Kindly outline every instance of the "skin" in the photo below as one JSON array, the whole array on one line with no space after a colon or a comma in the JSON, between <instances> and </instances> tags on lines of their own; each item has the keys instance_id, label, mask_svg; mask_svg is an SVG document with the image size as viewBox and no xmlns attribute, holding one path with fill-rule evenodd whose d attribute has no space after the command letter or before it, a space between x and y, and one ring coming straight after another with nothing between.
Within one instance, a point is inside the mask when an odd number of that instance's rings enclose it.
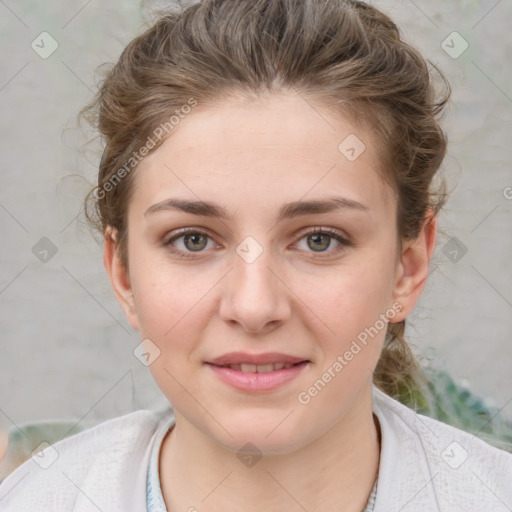
<instances>
[{"instance_id":1,"label":"skin","mask_svg":"<svg viewBox=\"0 0 512 512\"><path fill-rule=\"evenodd\" d=\"M307 390L350 346L355 337L397 303L402 309L391 321L400 321L408 316L422 292L436 238L436 218L428 218L417 239L400 244L396 223L397 199L391 186L381 178L377 138L365 128L321 105L294 93L269 94L251 103L238 96L195 107L159 148L141 162L136 172L134 193L128 208L128 270L118 258L115 230L106 230L104 262L116 296L131 325L160 349L160 355L150 366L153 377L176 411L176 425L164 440L160 456L160 476L164 500L169 511L202 511L321 510L362 511L378 473L380 449L378 421L372 412L372 375L384 344L385 327L306 405L297 400L298 393ZM203 362L232 351L255 353L282 352L310 360L310 364L293 380L273 391L258 393L240 392L223 383ZM350 208L276 221L280 206L291 201L322 199L338 195L364 204L369 210ZM235 217L229 221L168 209L144 215L148 207L172 197L217 202ZM179 228L195 227L209 236L188 241L182 237L174 241L174 249L191 255L181 259L164 244ZM356 134L367 148L355 161L349 161L337 148L349 134ZM248 235L262 247L261 255L249 264L235 250ZM329 236L316 242L306 235L315 227L333 229L352 242L344 246ZM242 463L236 453L250 441L263 457L250 467Z\"/></svg>"},{"instance_id":2,"label":"skin","mask_svg":"<svg viewBox=\"0 0 512 512\"><path fill-rule=\"evenodd\" d=\"M5 457L7 453L8 447L8 434L6 431L0 430L0 464Z\"/></svg>"}]
</instances>

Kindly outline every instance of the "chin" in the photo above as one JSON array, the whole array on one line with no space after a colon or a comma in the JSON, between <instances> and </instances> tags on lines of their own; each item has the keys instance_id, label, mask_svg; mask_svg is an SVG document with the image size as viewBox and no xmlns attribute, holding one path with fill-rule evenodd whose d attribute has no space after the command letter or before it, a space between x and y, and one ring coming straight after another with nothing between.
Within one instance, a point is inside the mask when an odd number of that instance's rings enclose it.
<instances>
[{"instance_id":1,"label":"chin","mask_svg":"<svg viewBox=\"0 0 512 512\"><path fill-rule=\"evenodd\" d=\"M306 434L303 427L292 425L286 425L286 421L282 419L287 416L280 413L279 417L273 417L264 421L260 421L256 419L242 421L238 422L232 421L225 426L229 433L228 435L224 430L215 429L215 440L225 448L235 452L241 456L246 453L256 455L284 455L292 452L307 444Z\"/></svg>"}]
</instances>

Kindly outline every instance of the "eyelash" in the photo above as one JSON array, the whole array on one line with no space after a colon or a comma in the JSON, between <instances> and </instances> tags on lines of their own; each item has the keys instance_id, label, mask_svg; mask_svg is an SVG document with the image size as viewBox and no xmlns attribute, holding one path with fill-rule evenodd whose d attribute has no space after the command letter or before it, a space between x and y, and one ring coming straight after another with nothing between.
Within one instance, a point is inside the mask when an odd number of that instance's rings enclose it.
<instances>
[{"instance_id":1,"label":"eyelash","mask_svg":"<svg viewBox=\"0 0 512 512\"><path fill-rule=\"evenodd\" d=\"M322 254L332 255L340 252L353 245L350 241L343 237L336 231L330 228L315 228L299 236L299 240L311 235L324 234L329 236L340 242L339 246L333 250L325 252L316 253L312 251L316 258L323 258ZM194 234L204 235L211 239L211 237L205 232L195 228L184 228L163 242L163 245L171 251L174 254L182 258L192 258L196 255L192 252L187 253L171 247L173 242L187 235ZM199 254L204 251L197 251L197 254Z\"/></svg>"}]
</instances>

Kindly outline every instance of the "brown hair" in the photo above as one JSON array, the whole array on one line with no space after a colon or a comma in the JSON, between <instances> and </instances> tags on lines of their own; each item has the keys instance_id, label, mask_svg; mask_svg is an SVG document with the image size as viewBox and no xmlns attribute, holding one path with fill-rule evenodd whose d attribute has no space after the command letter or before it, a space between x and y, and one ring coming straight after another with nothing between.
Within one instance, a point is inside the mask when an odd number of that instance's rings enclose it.
<instances>
[{"instance_id":1,"label":"brown hair","mask_svg":"<svg viewBox=\"0 0 512 512\"><path fill-rule=\"evenodd\" d=\"M154 151L165 139L158 127L170 125L171 115L178 120L195 104L207 103L236 92L249 95L290 90L351 115L352 119L370 124L382 147L383 168L396 193L398 201L397 224L400 242L417 236L429 210L436 214L445 202L444 181L439 191L432 190L433 179L445 156L447 141L438 119L450 95L450 87L443 74L432 64L445 86L445 95L438 100L428 65L418 52L400 38L399 30L392 20L374 7L355 0L204 0L182 8L169 8L160 14L156 22L127 45L116 64L109 69L94 99L79 112L103 135L105 146L99 167L98 186L85 197L86 219L103 233L109 225L116 230L119 253L124 264L128 267L126 214L132 188L132 182L141 146ZM405 322L389 323L384 347L373 378L376 385L391 396L397 397L425 382L420 367L404 337Z\"/></svg>"}]
</instances>

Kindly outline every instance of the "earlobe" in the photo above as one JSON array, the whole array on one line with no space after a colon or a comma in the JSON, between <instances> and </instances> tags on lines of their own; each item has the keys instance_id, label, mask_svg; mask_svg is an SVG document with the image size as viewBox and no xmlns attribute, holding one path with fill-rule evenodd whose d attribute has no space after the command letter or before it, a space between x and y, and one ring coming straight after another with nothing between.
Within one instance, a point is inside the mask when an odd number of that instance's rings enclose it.
<instances>
[{"instance_id":1,"label":"earlobe","mask_svg":"<svg viewBox=\"0 0 512 512\"><path fill-rule=\"evenodd\" d=\"M397 268L396 282L394 290L394 300L401 303L403 307L399 315L395 317L394 322L399 322L403 320L410 314L418 300L424 288L429 270L429 265L436 242L437 230L437 220L434 214L429 210L426 215L421 229L416 239L404 242Z\"/></svg>"},{"instance_id":2,"label":"earlobe","mask_svg":"<svg viewBox=\"0 0 512 512\"><path fill-rule=\"evenodd\" d=\"M121 260L119 256L117 240L117 233L112 227L107 227L104 234L104 253L103 257L104 263L113 291L118 302L123 310L128 321L135 330L139 330L139 325L135 307L134 297L128 270Z\"/></svg>"}]
</instances>

